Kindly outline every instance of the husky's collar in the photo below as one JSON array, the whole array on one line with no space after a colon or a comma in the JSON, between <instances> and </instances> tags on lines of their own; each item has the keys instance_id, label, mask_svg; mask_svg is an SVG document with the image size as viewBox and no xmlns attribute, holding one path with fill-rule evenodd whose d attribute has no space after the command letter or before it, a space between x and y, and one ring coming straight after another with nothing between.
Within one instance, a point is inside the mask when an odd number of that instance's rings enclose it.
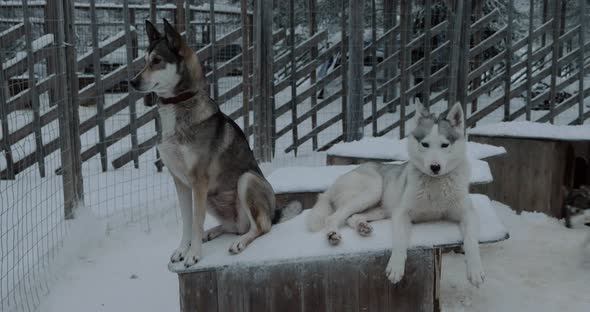
<instances>
[{"instance_id":1,"label":"husky's collar","mask_svg":"<svg viewBox=\"0 0 590 312\"><path fill-rule=\"evenodd\" d=\"M167 98L160 98L163 105L164 104L176 104L187 100L191 98L196 95L196 92L194 92L188 91L190 92L185 92L173 97Z\"/></svg>"}]
</instances>

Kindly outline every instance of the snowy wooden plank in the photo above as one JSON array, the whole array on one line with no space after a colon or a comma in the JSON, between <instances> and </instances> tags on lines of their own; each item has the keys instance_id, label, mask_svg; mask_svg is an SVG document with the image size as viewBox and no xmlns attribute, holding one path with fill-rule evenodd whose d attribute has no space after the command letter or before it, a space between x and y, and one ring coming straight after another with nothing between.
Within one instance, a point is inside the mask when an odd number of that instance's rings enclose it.
<instances>
[{"instance_id":1,"label":"snowy wooden plank","mask_svg":"<svg viewBox=\"0 0 590 312\"><path fill-rule=\"evenodd\" d=\"M470 137L477 136L495 137L496 136L514 138L543 139L552 140L574 141L583 140L590 140L590 125L576 125L572 126L566 125L555 125L547 123L543 123L524 121L516 121L512 122L503 122L492 124L486 124L469 130Z\"/></svg>"},{"instance_id":2,"label":"snowy wooden plank","mask_svg":"<svg viewBox=\"0 0 590 312\"><path fill-rule=\"evenodd\" d=\"M407 139L400 140L391 138L379 137L368 137L361 140L336 144L327 151L328 158L335 156L354 157L379 160L409 160L406 146L407 144ZM467 153L469 158L482 159L486 159L490 157L502 155L507 152L503 147L473 142L467 142Z\"/></svg>"},{"instance_id":3,"label":"snowy wooden plank","mask_svg":"<svg viewBox=\"0 0 590 312\"><path fill-rule=\"evenodd\" d=\"M269 233L258 238L245 250L237 255L230 255L228 249L230 245L239 236L226 234L214 240L203 244L203 257L199 263L187 269L180 263L174 264L170 263L168 267L171 272L184 273L209 270L229 266L256 266L295 260L302 260L310 258L332 259L336 257L358 254L383 252L390 249L392 235L391 222L387 220L372 222L374 228L373 235L369 237L362 237L349 227L342 227L341 232L344 241L338 246L330 246L325 237L324 233L312 233L306 230L305 219L310 210L305 211L289 221L275 225ZM462 237L457 224L444 221L437 222L414 224L409 245L411 249L431 249L435 248L461 245ZM471 195L479 219L480 225L479 242L484 243L495 242L507 238L508 232L496 214L488 197L478 194Z\"/></svg>"},{"instance_id":4,"label":"snowy wooden plank","mask_svg":"<svg viewBox=\"0 0 590 312\"><path fill-rule=\"evenodd\" d=\"M285 167L276 170L269 175L268 179L276 193L293 193L316 192L323 192L340 176L357 168L359 165L339 165L337 166L303 167ZM486 162L475 159L469 159L471 166L471 172L470 183L475 184L489 183L493 180L491 172Z\"/></svg>"}]
</instances>

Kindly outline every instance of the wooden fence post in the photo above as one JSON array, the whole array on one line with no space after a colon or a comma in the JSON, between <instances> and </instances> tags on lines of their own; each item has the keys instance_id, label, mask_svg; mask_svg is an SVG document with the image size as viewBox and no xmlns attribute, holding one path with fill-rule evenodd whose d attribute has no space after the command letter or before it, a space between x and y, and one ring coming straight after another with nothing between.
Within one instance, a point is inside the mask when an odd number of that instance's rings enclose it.
<instances>
[{"instance_id":1,"label":"wooden fence post","mask_svg":"<svg viewBox=\"0 0 590 312\"><path fill-rule=\"evenodd\" d=\"M105 115L104 110L105 104L103 83L102 82L102 76L99 49L98 27L95 0L90 0L90 18L92 35L93 63L95 97L95 101L99 140L98 147L100 154L101 168L104 173L108 170L108 159L106 143Z\"/></svg>"},{"instance_id":2,"label":"wooden fence post","mask_svg":"<svg viewBox=\"0 0 590 312\"><path fill-rule=\"evenodd\" d=\"M510 118L510 100L512 73L512 59L513 55L512 50L512 42L513 8L513 0L508 0L508 24L506 32L506 59L505 72L506 74L504 86L504 120L509 122Z\"/></svg>"},{"instance_id":3,"label":"wooden fence post","mask_svg":"<svg viewBox=\"0 0 590 312\"><path fill-rule=\"evenodd\" d=\"M33 111L33 123L35 142L35 155L41 177L45 177L45 165L44 158L45 156L41 130L40 111L39 95L37 88L37 81L34 68L35 63L33 45L32 47L33 35L31 17L29 13L28 0L23 0L23 20L24 22L27 59L28 87Z\"/></svg>"},{"instance_id":4,"label":"wooden fence post","mask_svg":"<svg viewBox=\"0 0 590 312\"><path fill-rule=\"evenodd\" d=\"M364 45L363 39L364 27L363 23L364 9L364 0L351 0L349 3L349 30L350 34L349 49L350 54L348 59L349 67L347 72L349 84L347 91L348 95L348 107L345 116L348 129L345 134L345 142L360 140L363 136L363 106L364 102L363 97L363 71L364 59L363 55ZM347 62L344 58L341 62Z\"/></svg>"},{"instance_id":5,"label":"wooden fence post","mask_svg":"<svg viewBox=\"0 0 590 312\"><path fill-rule=\"evenodd\" d=\"M74 19L74 2L70 0L58 0L56 7L58 24L57 43L58 48L57 69L66 83L59 84L58 92L62 101L58 102L60 136L62 173L64 200L64 219L70 219L74 217L74 210L84 199L84 194L81 168L79 122L78 105L78 78L76 72L77 68L76 59Z\"/></svg>"},{"instance_id":6,"label":"wooden fence post","mask_svg":"<svg viewBox=\"0 0 590 312\"><path fill-rule=\"evenodd\" d=\"M134 70L132 66L134 58L134 46L131 34L131 25L132 21L135 29L135 15L131 16L131 13L136 13L129 10L129 0L124 0L123 5L123 15L125 36L126 48L126 60L127 64L126 69L128 82L132 80L134 75ZM136 121L137 117L136 108L136 103L138 96L128 85L128 95L127 100L129 108L130 118L130 132L132 147L131 153L134 165L135 168L139 168L138 151L137 125Z\"/></svg>"},{"instance_id":7,"label":"wooden fence post","mask_svg":"<svg viewBox=\"0 0 590 312\"><path fill-rule=\"evenodd\" d=\"M156 7L157 0L150 0L149 18L150 22L154 25L157 25L157 5ZM145 105L150 106L155 102L155 94L151 93L144 95L143 98ZM156 128L158 128L157 125Z\"/></svg>"},{"instance_id":8,"label":"wooden fence post","mask_svg":"<svg viewBox=\"0 0 590 312\"><path fill-rule=\"evenodd\" d=\"M290 64L290 71L291 101L290 99L291 107L291 121L293 125L292 130L292 139L295 147L293 150L296 157L298 149L296 144L298 140L297 113L297 81L296 76L297 68L295 50L295 0L289 0L288 14L289 18L289 36ZM313 85L313 82L310 82L310 85ZM316 127L312 127L312 129Z\"/></svg>"},{"instance_id":9,"label":"wooden fence post","mask_svg":"<svg viewBox=\"0 0 590 312\"><path fill-rule=\"evenodd\" d=\"M44 30L46 34L54 34L54 45L49 53L50 55L47 59L47 75L57 74L56 66L56 54L55 50L58 47L55 45L57 34L58 21L56 16L55 1L47 1L44 8L44 13L45 19ZM49 105L54 106L60 99L56 97L56 92L58 80L57 79L53 79L50 84L50 87L48 92L49 98Z\"/></svg>"},{"instance_id":10,"label":"wooden fence post","mask_svg":"<svg viewBox=\"0 0 590 312\"><path fill-rule=\"evenodd\" d=\"M527 67L526 72L527 82L526 80L527 94L525 108L525 117L527 121L531 121L531 112L532 90L532 78L533 64L532 60L533 52L533 45L534 37L533 39L534 25L534 4L535 0L530 0L529 5L529 25L527 43Z\"/></svg>"},{"instance_id":11,"label":"wooden fence post","mask_svg":"<svg viewBox=\"0 0 590 312\"><path fill-rule=\"evenodd\" d=\"M395 0L383 0L383 15L384 33L385 33L397 25L397 17L396 10L397 4ZM395 43L397 40L397 33L393 33L385 39L384 59L386 59L394 53L395 49ZM394 85L392 86L388 86L383 93L383 102L386 103L397 97L397 90ZM392 62L394 65L384 70L384 81L388 81L397 74L397 66L396 62Z\"/></svg>"},{"instance_id":12,"label":"wooden fence post","mask_svg":"<svg viewBox=\"0 0 590 312\"><path fill-rule=\"evenodd\" d=\"M313 37L317 31L317 0L308 0L308 17L309 15L308 26L309 32L310 37ZM318 57L318 49L316 44L314 43L310 50L311 59L314 60ZM311 116L312 129L315 129L317 126L317 112L314 112ZM317 88L311 97L311 107L315 107L317 104ZM317 79L315 69L310 74L310 85L314 85ZM315 151L318 147L318 138L315 134L312 139L312 149Z\"/></svg>"},{"instance_id":13,"label":"wooden fence post","mask_svg":"<svg viewBox=\"0 0 590 312\"><path fill-rule=\"evenodd\" d=\"M243 89L242 93L243 113L243 130L249 142L249 134L250 120L249 116L250 110L250 105L252 86L252 82L250 77L252 61L250 54L251 38L251 22L250 15L248 12L248 0L241 0L240 3L241 7L242 39L242 81Z\"/></svg>"},{"instance_id":14,"label":"wooden fence post","mask_svg":"<svg viewBox=\"0 0 590 312\"><path fill-rule=\"evenodd\" d=\"M215 13L215 5L214 0L209 0L209 20L210 24L209 31L210 39L209 37L209 42L211 45L210 55L212 70L212 80L211 84L212 88L212 98L217 102L219 95L219 91L217 69L217 51L216 42L217 44L216 36ZM272 33L272 30L268 30ZM272 29L272 27L268 28ZM271 43L272 46L272 40Z\"/></svg>"},{"instance_id":15,"label":"wooden fence post","mask_svg":"<svg viewBox=\"0 0 590 312\"><path fill-rule=\"evenodd\" d=\"M463 16L463 3L456 0L450 2L453 3L452 8L449 9L449 22L452 16L453 21L449 23L449 29L451 37L450 41L451 51L450 58L449 77L450 81L448 86L447 97L448 109L457 101L457 96L459 77L458 72L459 68L461 45L461 32Z\"/></svg>"},{"instance_id":16,"label":"wooden fence post","mask_svg":"<svg viewBox=\"0 0 590 312\"><path fill-rule=\"evenodd\" d=\"M157 5L156 7L157 0L150 0L149 18L151 23L154 25L157 25ZM156 114L155 117L154 124L157 135L157 141L160 142L162 134L160 114ZM150 106L155 102L155 94L151 93L143 96L144 104ZM164 165L160 158L160 154L158 149L156 147L156 160L155 165L158 172L161 172Z\"/></svg>"},{"instance_id":17,"label":"wooden fence post","mask_svg":"<svg viewBox=\"0 0 590 312\"><path fill-rule=\"evenodd\" d=\"M185 30L185 16L184 11L185 13L184 2L186 0L176 0L176 7L174 11L175 13L175 22L176 30L180 33L184 32Z\"/></svg>"},{"instance_id":18,"label":"wooden fence post","mask_svg":"<svg viewBox=\"0 0 590 312\"><path fill-rule=\"evenodd\" d=\"M8 121L8 108L6 104L9 96L7 81L4 76L4 71L2 61L0 61L0 104L0 119L1 127L3 135L0 148L2 148L6 162L6 176L0 176L0 179L15 179L14 168L14 162L12 156L10 135Z\"/></svg>"},{"instance_id":19,"label":"wooden fence post","mask_svg":"<svg viewBox=\"0 0 590 312\"><path fill-rule=\"evenodd\" d=\"M348 114L348 92L346 92L349 83L347 75L348 61L347 63L348 53L348 40L347 27L346 0L341 0L341 14L340 18L341 38L341 45L340 62L342 82L341 102L342 118L342 127L343 137L346 138L349 128L347 118L344 117Z\"/></svg>"},{"instance_id":20,"label":"wooden fence post","mask_svg":"<svg viewBox=\"0 0 590 312\"><path fill-rule=\"evenodd\" d=\"M255 156L261 161L270 161L272 158L272 134L274 133L273 124L274 99L273 90L273 59L272 16L273 4L273 0L255 0L256 5L254 10L255 18L254 38L255 48L255 64L258 69L255 73L254 124L255 142L254 148Z\"/></svg>"},{"instance_id":21,"label":"wooden fence post","mask_svg":"<svg viewBox=\"0 0 590 312\"><path fill-rule=\"evenodd\" d=\"M429 108L430 104L430 79L432 64L431 58L432 42L431 26L432 16L432 0L427 0L425 1L424 28L424 59L423 80L422 78L423 88L422 93L423 93L421 101L425 108Z\"/></svg>"},{"instance_id":22,"label":"wooden fence post","mask_svg":"<svg viewBox=\"0 0 590 312\"><path fill-rule=\"evenodd\" d=\"M463 26L458 30L462 33L458 36L461 38L461 49L459 53L459 63L460 69L458 72L458 99L462 106L464 112L467 113L467 99L469 92L469 80L468 78L470 70L470 62L471 34L470 29L471 27L472 1L466 1L458 5L463 8L463 12L461 22ZM455 103L448 103L449 108Z\"/></svg>"},{"instance_id":23,"label":"wooden fence post","mask_svg":"<svg viewBox=\"0 0 590 312\"><path fill-rule=\"evenodd\" d=\"M557 91L557 77L559 73L559 68L558 64L559 56L559 50L560 46L559 42L560 32L560 28L559 13L561 4L561 0L554 0L554 4L552 18L552 55L551 70L550 93L550 108L549 106L550 116L549 121L552 125L554 122L554 117L555 103Z\"/></svg>"},{"instance_id":24,"label":"wooden fence post","mask_svg":"<svg viewBox=\"0 0 590 312\"><path fill-rule=\"evenodd\" d=\"M578 36L578 44L579 48L578 63L579 87L578 92L578 124L582 125L585 119L584 116L584 85L585 73L584 69L585 47L585 38L584 34L586 30L585 25L585 18L586 11L585 4L585 0L579 0L579 16L580 30Z\"/></svg>"},{"instance_id":25,"label":"wooden fence post","mask_svg":"<svg viewBox=\"0 0 590 312\"><path fill-rule=\"evenodd\" d=\"M410 66L410 53L411 47L408 47L408 43L410 39L410 35L411 31L410 27L411 13L411 3L407 0L401 0L400 4L400 69L401 80L400 87L400 114L399 125L400 129L399 131L400 139L405 137L406 106L408 105L408 100L407 91L409 88L409 74L406 68Z\"/></svg>"},{"instance_id":26,"label":"wooden fence post","mask_svg":"<svg viewBox=\"0 0 590 312\"><path fill-rule=\"evenodd\" d=\"M483 12L484 0L476 0L475 3L474 13L476 21L484 16ZM465 31L469 32L474 31L473 36L474 34L473 45L474 47L480 44L482 40L483 31L480 29L473 29L469 28ZM479 54L474 56L473 65L474 70L481 65L483 57ZM473 78L473 90L477 90L477 89L481 84L481 75ZM478 99L476 96L471 103L471 114L477 112L478 103ZM467 112L464 113L467 114Z\"/></svg>"},{"instance_id":27,"label":"wooden fence post","mask_svg":"<svg viewBox=\"0 0 590 312\"><path fill-rule=\"evenodd\" d=\"M156 25L157 19L157 0L150 0L149 6L150 4L149 19L151 23L152 21L152 24Z\"/></svg>"},{"instance_id":28,"label":"wooden fence post","mask_svg":"<svg viewBox=\"0 0 590 312\"><path fill-rule=\"evenodd\" d=\"M185 29L187 44L192 48L196 50L197 48L196 35L194 31L193 25L190 23L194 20L194 15L192 9L191 10L191 5L193 1L189 0L185 0L184 5L185 5L184 9L185 13L184 12L185 24Z\"/></svg>"},{"instance_id":29,"label":"wooden fence post","mask_svg":"<svg viewBox=\"0 0 590 312\"><path fill-rule=\"evenodd\" d=\"M371 63L371 69L372 73L370 77L371 81L371 91L372 95L371 100L371 114L372 132L372 136L376 136L378 132L377 113L377 47L377 23L376 16L377 18L376 4L376 0L371 0Z\"/></svg>"}]
</instances>

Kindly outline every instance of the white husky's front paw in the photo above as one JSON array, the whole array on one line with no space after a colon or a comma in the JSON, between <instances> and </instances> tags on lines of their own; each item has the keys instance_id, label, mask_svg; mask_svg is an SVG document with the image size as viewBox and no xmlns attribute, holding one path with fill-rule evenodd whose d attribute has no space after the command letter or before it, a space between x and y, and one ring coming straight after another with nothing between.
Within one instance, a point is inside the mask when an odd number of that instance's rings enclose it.
<instances>
[{"instance_id":1,"label":"white husky's front paw","mask_svg":"<svg viewBox=\"0 0 590 312\"><path fill-rule=\"evenodd\" d=\"M186 255L184 263L184 266L187 268L197 263L201 258L201 251L200 244L192 244Z\"/></svg>"},{"instance_id":2,"label":"white husky's front paw","mask_svg":"<svg viewBox=\"0 0 590 312\"><path fill-rule=\"evenodd\" d=\"M476 262L476 263L467 264L467 278L472 285L478 288L479 288L479 286L483 284L485 278L485 274L483 270L482 266L480 262Z\"/></svg>"},{"instance_id":3,"label":"white husky's front paw","mask_svg":"<svg viewBox=\"0 0 590 312\"><path fill-rule=\"evenodd\" d=\"M174 263L183 261L190 247L190 241L185 241L187 242L181 242L181 243L177 249L173 252L170 258L170 262Z\"/></svg>"},{"instance_id":4,"label":"white husky's front paw","mask_svg":"<svg viewBox=\"0 0 590 312\"><path fill-rule=\"evenodd\" d=\"M406 256L405 254L396 253L392 253L386 268L386 274L388 278L391 282L395 284L401 281L404 275Z\"/></svg>"}]
</instances>

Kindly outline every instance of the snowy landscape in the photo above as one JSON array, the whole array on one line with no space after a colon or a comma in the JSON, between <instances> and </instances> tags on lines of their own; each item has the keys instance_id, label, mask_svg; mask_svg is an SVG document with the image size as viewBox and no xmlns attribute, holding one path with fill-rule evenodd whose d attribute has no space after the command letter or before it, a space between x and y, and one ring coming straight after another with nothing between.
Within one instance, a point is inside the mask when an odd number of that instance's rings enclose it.
<instances>
[{"instance_id":1,"label":"snowy landscape","mask_svg":"<svg viewBox=\"0 0 590 312\"><path fill-rule=\"evenodd\" d=\"M184 269L168 263L181 235L182 225L174 184L167 168L157 172L158 153L151 145L138 159L138 168L130 161L118 169L110 162L133 150L130 134L107 143L108 167L103 172L99 152L81 164L84 197L72 220L64 220L64 183L59 173L62 152L57 147L44 156L46 177L41 177L36 163L19 172L14 180L0 180L0 310L9 312L146 311L179 311L180 290L176 272ZM590 308L590 226L590 208L573 216L571 228L566 227L566 221L538 212L518 212L495 198L472 193L481 226L479 240L486 278L482 287L474 288L465 277L465 255L456 250L443 254L440 288L441 312L544 311L583 312ZM394 110L388 109L391 103L381 95L361 106L364 118L383 112L362 127L363 140L340 143L344 127L341 75L322 86L323 99L332 99L318 110L309 97L298 104L294 117L288 109L274 119L274 146L273 160L259 164L276 193L322 192L340 176L358 165L326 166L327 155L408 161L407 138L400 139L400 118L404 118L406 133L415 126L415 119L406 117L419 99L411 97L402 117L399 103ZM527 91L508 97L509 113L517 116L507 123L503 105L482 114L486 107L504 97L506 88L502 83L465 104L466 118L479 118L467 135L590 141L590 69L581 77L577 71L575 58L567 72L552 81L549 74L535 83L535 94L548 97L531 111L530 120L547 119L549 87L554 84L566 96L554 119L554 124L528 121L524 111L527 104ZM291 220L278 225L236 257L226 251L236 236L227 234L204 245L204 259L192 269L237 265L264 268L264 263L320 257L335 258L357 253L389 249L391 244L391 221L375 221L371 237L361 237L350 228L343 229L344 244L333 248L325 240L324 234L307 232L303 221L309 210ZM11 109L2 119L1 142L35 123L37 117L55 114L59 103L52 103L48 89L38 95L39 109L12 109L21 94L7 96L1 104ZM410 248L431 248L438 245L457 245L463 240L456 224L440 222L413 226ZM505 147L469 142L467 148L472 186L493 183L494 170L487 160L507 155ZM35 154L37 135L45 145L60 140L60 120L56 117L7 146L15 163ZM121 5L101 0L96 3L103 10L98 19L106 24L98 33L100 49L125 36L120 15ZM329 8L341 8L337 0L318 0L319 30L328 32L320 54L341 43L340 18ZM87 1L76 1L78 24L78 62L93 55ZM240 1L226 0L214 3L219 16L218 40L239 26ZM274 108L289 107L294 94L302 95L318 88L307 74L294 82L294 86L281 89L274 95ZM28 55L24 38L12 45L0 44L0 70L24 64ZM23 2L0 0L0 35L9 33L15 21L22 21L22 13L16 9ZM126 46L122 44L100 58L104 77L126 65ZM527 36L529 1L514 0L515 28L514 43ZM131 110L127 106L103 120L106 138L131 124ZM43 33L42 22L32 23L35 40L30 41L33 52L53 50L57 37ZM239 92L222 103L221 110L228 115L234 114L236 123L244 129L243 93ZM498 31L506 22L507 0L486 1L482 12L499 15L491 27ZM141 1L128 1L137 12L138 36L139 56L146 44L142 19L148 18L149 6ZM295 34L298 44L310 38L306 23L306 7L296 1ZM245 83L240 74L217 76L214 84L222 96ZM97 125L80 134L81 153L97 148L102 143ZM80 124L97 120L96 94L79 100L93 103L79 107ZM158 121L151 119L136 130L139 144L157 136ZM129 95L115 86L104 94L104 109L110 110ZM372 81L385 82L384 73L368 76L374 68L364 63L364 96L373 95ZM447 94L433 88L430 97L441 99L430 105L430 111L438 115L448 109ZM341 61L339 51L313 71L320 78L335 72L336 63ZM527 66L520 66L510 77L514 87L527 87ZM50 78L46 61L32 64L38 85ZM274 27L288 29L286 2L275 13ZM288 65L273 75L274 85L283 85L291 79ZM567 7L565 26L574 29L577 15L574 5ZM42 1L28 1L33 13L31 19L43 19ZM277 60L289 54L287 38L275 45ZM136 103L137 119L153 112L139 98ZM526 62L527 45L514 52L513 63ZM9 167L6 149L0 145L0 172ZM204 20L210 6L202 1L193 7ZM158 7L169 19L176 4L169 1ZM504 79L504 65L491 66L497 71L490 80ZM363 30L365 49L372 45L371 28ZM544 64L538 64L537 72L550 69L551 57L542 57ZM384 35L383 15L378 15L376 36ZM5 79L28 80L26 70ZM294 118L310 115L315 109L314 118L306 118L293 127ZM195 36L201 37L205 25L199 19ZM206 216L205 229L216 225L213 216ZM247 112L250 127L255 126L255 111ZM94 74L86 68L79 77L94 79ZM378 47L375 52L382 62L387 51ZM580 87L584 90L583 105L577 105ZM303 68L310 62L302 56L296 63ZM590 68L590 56L582 59L583 68ZM412 14L423 18L423 8L415 8ZM299 137L308 141L296 142L292 128L296 128ZM81 94L96 87L91 83L80 90ZM585 119L581 125L570 125L582 115ZM548 50L535 41L534 51ZM254 134L248 137L251 147L257 144ZM407 80L417 83L418 74L414 73ZM232 63L231 59L217 64L218 68ZM590 38L589 27L581 27L584 33ZM579 51L570 47L563 56ZM315 135L318 147L310 134L322 127ZM377 0L379 8L387 0ZM534 10L542 8L540 0ZM326 151L316 150L329 145ZM590 0L586 6L590 15Z\"/></svg>"}]
</instances>

